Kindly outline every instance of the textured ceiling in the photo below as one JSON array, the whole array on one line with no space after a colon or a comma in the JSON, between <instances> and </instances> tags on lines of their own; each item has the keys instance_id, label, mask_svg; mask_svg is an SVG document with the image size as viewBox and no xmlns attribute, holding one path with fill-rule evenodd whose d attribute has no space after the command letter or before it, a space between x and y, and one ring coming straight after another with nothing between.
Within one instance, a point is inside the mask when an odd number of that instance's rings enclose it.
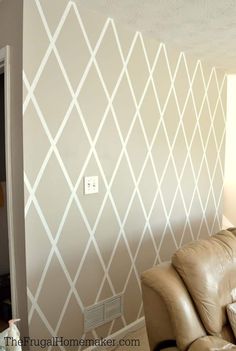
<instances>
[{"instance_id":1,"label":"textured ceiling","mask_svg":"<svg viewBox=\"0 0 236 351\"><path fill-rule=\"evenodd\" d=\"M208 62L229 72L236 73L236 1L232 0L217 1L213 0L95 0L80 0L81 4L94 10L99 11L130 27L167 44Z\"/></svg>"}]
</instances>

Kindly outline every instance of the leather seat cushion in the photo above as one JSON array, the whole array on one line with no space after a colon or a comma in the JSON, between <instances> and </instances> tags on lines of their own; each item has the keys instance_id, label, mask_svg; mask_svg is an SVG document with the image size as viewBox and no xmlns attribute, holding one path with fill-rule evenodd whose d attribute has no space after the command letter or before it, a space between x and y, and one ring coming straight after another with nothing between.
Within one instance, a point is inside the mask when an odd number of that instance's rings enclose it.
<instances>
[{"instance_id":1,"label":"leather seat cushion","mask_svg":"<svg viewBox=\"0 0 236 351\"><path fill-rule=\"evenodd\" d=\"M236 286L236 228L231 229L224 230L214 235L206 240L201 240L190 243L184 246L175 253L172 258L172 263L184 282L193 299L199 314L204 325L209 334L221 336L223 326L227 323L226 309L226 305L232 302L231 292Z\"/></svg>"}]
</instances>

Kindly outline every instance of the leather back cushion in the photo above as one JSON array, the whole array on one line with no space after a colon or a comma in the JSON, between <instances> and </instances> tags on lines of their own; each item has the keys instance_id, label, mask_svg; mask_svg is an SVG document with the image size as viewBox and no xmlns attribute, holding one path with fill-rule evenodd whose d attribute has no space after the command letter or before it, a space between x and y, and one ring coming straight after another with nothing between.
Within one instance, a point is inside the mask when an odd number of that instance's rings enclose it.
<instances>
[{"instance_id":1,"label":"leather back cushion","mask_svg":"<svg viewBox=\"0 0 236 351\"><path fill-rule=\"evenodd\" d=\"M226 309L226 305L232 302L231 293L232 289L236 288L236 228L230 228L232 229L224 230L206 240L199 240L188 244L184 246L175 253L172 258L172 263L182 278L190 293L194 301L199 314L204 325L209 334L214 335L221 335L222 329L227 322Z\"/></svg>"}]
</instances>

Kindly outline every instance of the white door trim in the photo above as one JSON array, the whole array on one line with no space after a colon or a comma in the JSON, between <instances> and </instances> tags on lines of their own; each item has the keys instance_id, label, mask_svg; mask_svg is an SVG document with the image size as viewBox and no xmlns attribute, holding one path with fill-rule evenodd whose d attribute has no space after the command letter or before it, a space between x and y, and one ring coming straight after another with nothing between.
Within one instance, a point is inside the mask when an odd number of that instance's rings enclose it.
<instances>
[{"instance_id":1,"label":"white door trim","mask_svg":"<svg viewBox=\"0 0 236 351\"><path fill-rule=\"evenodd\" d=\"M1 50L0 48L0 72L1 74L4 70L4 63L6 55L6 48L2 48Z\"/></svg>"},{"instance_id":2,"label":"white door trim","mask_svg":"<svg viewBox=\"0 0 236 351\"><path fill-rule=\"evenodd\" d=\"M3 47L5 48L0 49L0 62L5 60L7 47Z\"/></svg>"},{"instance_id":3,"label":"white door trim","mask_svg":"<svg viewBox=\"0 0 236 351\"><path fill-rule=\"evenodd\" d=\"M0 50L0 67L3 66L4 76L4 84L5 106L5 139L6 161L6 185L7 207L8 236L9 242L9 255L10 271L11 293L12 313L12 317L15 318L18 316L18 303L17 294L15 254L14 238L15 230L14 232L13 209L12 180L12 161L11 154L12 156L11 141L11 127L10 90L10 47L6 46Z\"/></svg>"}]
</instances>

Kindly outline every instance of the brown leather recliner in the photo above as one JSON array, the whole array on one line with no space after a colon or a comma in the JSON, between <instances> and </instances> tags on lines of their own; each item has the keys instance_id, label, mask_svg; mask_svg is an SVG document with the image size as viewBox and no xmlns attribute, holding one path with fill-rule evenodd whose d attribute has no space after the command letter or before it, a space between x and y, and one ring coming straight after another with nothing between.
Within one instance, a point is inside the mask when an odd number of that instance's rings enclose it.
<instances>
[{"instance_id":1,"label":"brown leather recliner","mask_svg":"<svg viewBox=\"0 0 236 351\"><path fill-rule=\"evenodd\" d=\"M230 228L212 236L206 240L200 240L192 242L182 247L173 255L171 263L165 263L148 270L142 274L141 278L146 325L151 351L159 350L176 345L176 349L181 351L236 350L236 341L227 318L226 305L232 302L231 291L236 288L236 228Z\"/></svg>"}]
</instances>

